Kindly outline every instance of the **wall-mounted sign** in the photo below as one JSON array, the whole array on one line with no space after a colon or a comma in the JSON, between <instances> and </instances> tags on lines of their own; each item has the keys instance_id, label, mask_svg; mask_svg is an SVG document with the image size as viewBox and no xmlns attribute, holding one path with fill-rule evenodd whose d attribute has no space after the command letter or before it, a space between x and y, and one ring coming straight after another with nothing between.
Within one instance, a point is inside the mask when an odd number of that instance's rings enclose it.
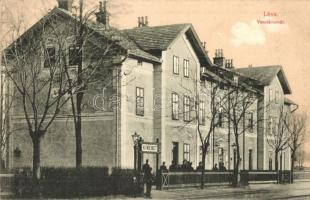
<instances>
[{"instance_id":1,"label":"wall-mounted sign","mask_svg":"<svg viewBox=\"0 0 310 200\"><path fill-rule=\"evenodd\" d=\"M158 144L156 143L142 143L142 152L147 153L156 153L160 152L158 150Z\"/></svg>"}]
</instances>

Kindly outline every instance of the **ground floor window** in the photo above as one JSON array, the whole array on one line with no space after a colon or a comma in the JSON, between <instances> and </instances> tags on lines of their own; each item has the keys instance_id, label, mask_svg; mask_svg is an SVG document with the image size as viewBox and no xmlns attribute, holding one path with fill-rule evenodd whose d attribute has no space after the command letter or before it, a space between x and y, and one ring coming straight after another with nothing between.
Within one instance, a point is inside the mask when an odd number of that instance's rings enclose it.
<instances>
[{"instance_id":1,"label":"ground floor window","mask_svg":"<svg viewBox=\"0 0 310 200\"><path fill-rule=\"evenodd\" d=\"M183 154L184 152L183 156L184 160L190 161L190 145L185 143L184 144L184 149Z\"/></svg>"},{"instance_id":2,"label":"ground floor window","mask_svg":"<svg viewBox=\"0 0 310 200\"><path fill-rule=\"evenodd\" d=\"M252 161L253 162L252 154L253 150L251 149L249 149L249 170L252 170L253 168L252 163L253 165Z\"/></svg>"}]
</instances>

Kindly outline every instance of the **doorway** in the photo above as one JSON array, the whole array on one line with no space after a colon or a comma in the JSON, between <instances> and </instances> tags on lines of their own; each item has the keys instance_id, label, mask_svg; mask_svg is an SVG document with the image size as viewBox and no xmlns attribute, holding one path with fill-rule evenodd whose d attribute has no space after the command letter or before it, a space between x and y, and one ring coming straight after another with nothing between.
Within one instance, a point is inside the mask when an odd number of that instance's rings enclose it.
<instances>
[{"instance_id":1,"label":"doorway","mask_svg":"<svg viewBox=\"0 0 310 200\"><path fill-rule=\"evenodd\" d=\"M177 142L173 142L172 151L172 162L176 164L178 164L179 158L178 159L179 155L179 143Z\"/></svg>"}]
</instances>

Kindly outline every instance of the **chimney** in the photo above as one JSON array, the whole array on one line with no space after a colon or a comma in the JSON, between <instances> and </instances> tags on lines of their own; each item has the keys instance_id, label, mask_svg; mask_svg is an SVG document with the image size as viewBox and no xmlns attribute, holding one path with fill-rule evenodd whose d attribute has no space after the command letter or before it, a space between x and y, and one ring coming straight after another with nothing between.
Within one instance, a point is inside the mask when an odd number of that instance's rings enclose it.
<instances>
[{"instance_id":1,"label":"chimney","mask_svg":"<svg viewBox=\"0 0 310 200\"><path fill-rule=\"evenodd\" d=\"M72 12L72 0L57 0L58 2L58 8L60 8L66 10L70 12Z\"/></svg>"},{"instance_id":2,"label":"chimney","mask_svg":"<svg viewBox=\"0 0 310 200\"><path fill-rule=\"evenodd\" d=\"M234 68L233 65L233 59L226 59L225 62L225 68L230 69Z\"/></svg>"},{"instance_id":3,"label":"chimney","mask_svg":"<svg viewBox=\"0 0 310 200\"><path fill-rule=\"evenodd\" d=\"M109 26L108 14L107 9L107 0L104 0L99 2L99 12L95 13L96 17L97 24L98 23L104 25L107 29Z\"/></svg>"},{"instance_id":4,"label":"chimney","mask_svg":"<svg viewBox=\"0 0 310 200\"><path fill-rule=\"evenodd\" d=\"M221 49L216 49L215 53L215 57L213 59L214 64L219 66L220 67L224 67L224 61L223 50Z\"/></svg>"},{"instance_id":5,"label":"chimney","mask_svg":"<svg viewBox=\"0 0 310 200\"><path fill-rule=\"evenodd\" d=\"M148 26L148 22L149 24L148 20L148 16L145 16L145 22L144 26Z\"/></svg>"},{"instance_id":6,"label":"chimney","mask_svg":"<svg viewBox=\"0 0 310 200\"><path fill-rule=\"evenodd\" d=\"M148 26L149 22L148 20L148 16L143 17L142 15L142 17L138 17L138 27L143 27Z\"/></svg>"}]
</instances>

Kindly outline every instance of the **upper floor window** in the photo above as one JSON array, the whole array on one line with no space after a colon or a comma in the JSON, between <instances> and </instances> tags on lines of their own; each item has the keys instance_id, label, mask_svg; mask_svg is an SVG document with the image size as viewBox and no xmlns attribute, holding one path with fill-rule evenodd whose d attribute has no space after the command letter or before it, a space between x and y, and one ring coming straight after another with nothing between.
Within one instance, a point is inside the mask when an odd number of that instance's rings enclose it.
<instances>
[{"instance_id":1,"label":"upper floor window","mask_svg":"<svg viewBox=\"0 0 310 200\"><path fill-rule=\"evenodd\" d=\"M184 103L183 101L184 105L184 121L190 121L190 98L188 96L184 96Z\"/></svg>"},{"instance_id":2,"label":"upper floor window","mask_svg":"<svg viewBox=\"0 0 310 200\"><path fill-rule=\"evenodd\" d=\"M273 101L272 100L272 97L273 91L270 87L269 92L269 102Z\"/></svg>"},{"instance_id":3,"label":"upper floor window","mask_svg":"<svg viewBox=\"0 0 310 200\"><path fill-rule=\"evenodd\" d=\"M189 77L189 60L185 59L184 58L183 65L184 77Z\"/></svg>"},{"instance_id":4,"label":"upper floor window","mask_svg":"<svg viewBox=\"0 0 310 200\"><path fill-rule=\"evenodd\" d=\"M278 103L279 99L279 91L276 91L275 94L275 102Z\"/></svg>"},{"instance_id":5,"label":"upper floor window","mask_svg":"<svg viewBox=\"0 0 310 200\"><path fill-rule=\"evenodd\" d=\"M233 80L235 85L238 85L239 79L239 77L237 76L233 76Z\"/></svg>"},{"instance_id":6,"label":"upper floor window","mask_svg":"<svg viewBox=\"0 0 310 200\"><path fill-rule=\"evenodd\" d=\"M199 124L204 125L205 123L205 104L202 100L199 104L199 114L198 118L199 120Z\"/></svg>"},{"instance_id":7,"label":"upper floor window","mask_svg":"<svg viewBox=\"0 0 310 200\"><path fill-rule=\"evenodd\" d=\"M175 74L179 74L179 57L177 56L173 56L173 73Z\"/></svg>"},{"instance_id":8,"label":"upper floor window","mask_svg":"<svg viewBox=\"0 0 310 200\"><path fill-rule=\"evenodd\" d=\"M251 113L253 112L249 113L248 120L248 127L250 132L253 132L254 125L253 122L253 113Z\"/></svg>"},{"instance_id":9,"label":"upper floor window","mask_svg":"<svg viewBox=\"0 0 310 200\"><path fill-rule=\"evenodd\" d=\"M70 45L69 48L69 66L71 66L78 65L79 63L79 48L75 45Z\"/></svg>"},{"instance_id":10,"label":"upper floor window","mask_svg":"<svg viewBox=\"0 0 310 200\"><path fill-rule=\"evenodd\" d=\"M218 117L217 122L217 126L219 127L223 127L223 119L222 114L220 111L217 116Z\"/></svg>"},{"instance_id":11,"label":"upper floor window","mask_svg":"<svg viewBox=\"0 0 310 200\"><path fill-rule=\"evenodd\" d=\"M178 94L174 93L172 93L172 119L177 120L179 119L179 98Z\"/></svg>"},{"instance_id":12,"label":"upper floor window","mask_svg":"<svg viewBox=\"0 0 310 200\"><path fill-rule=\"evenodd\" d=\"M44 68L54 67L54 66L56 62L56 48L54 47L47 47L45 51L44 52Z\"/></svg>"},{"instance_id":13,"label":"upper floor window","mask_svg":"<svg viewBox=\"0 0 310 200\"><path fill-rule=\"evenodd\" d=\"M267 125L268 125L267 129L268 127L268 134L271 134L269 135L273 134L273 117L270 117Z\"/></svg>"},{"instance_id":14,"label":"upper floor window","mask_svg":"<svg viewBox=\"0 0 310 200\"><path fill-rule=\"evenodd\" d=\"M136 115L143 116L144 114L144 89L142 88L137 87L136 90Z\"/></svg>"},{"instance_id":15,"label":"upper floor window","mask_svg":"<svg viewBox=\"0 0 310 200\"><path fill-rule=\"evenodd\" d=\"M182 148L184 148L183 152L184 152L183 156L184 160L190 161L190 145L185 143L184 142L184 147Z\"/></svg>"}]
</instances>

